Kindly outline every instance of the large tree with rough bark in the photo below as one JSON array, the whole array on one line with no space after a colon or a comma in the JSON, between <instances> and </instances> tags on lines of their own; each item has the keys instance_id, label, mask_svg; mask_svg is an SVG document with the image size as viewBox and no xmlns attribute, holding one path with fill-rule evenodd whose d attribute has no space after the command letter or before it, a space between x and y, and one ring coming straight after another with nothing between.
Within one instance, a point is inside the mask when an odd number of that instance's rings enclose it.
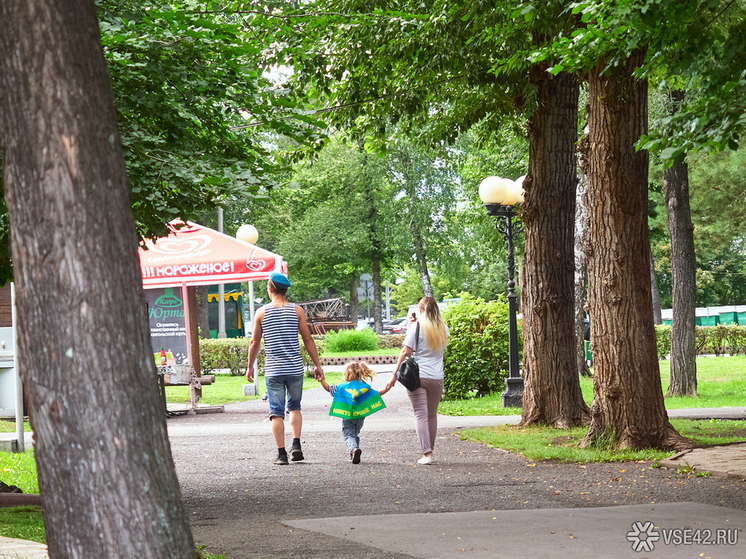
<instances>
[{"instance_id":1,"label":"large tree with rough bark","mask_svg":"<svg viewBox=\"0 0 746 559\"><path fill-rule=\"evenodd\" d=\"M634 71L644 63L645 51L639 48L607 72L605 60L600 60L589 73L589 143L588 234L586 247L589 279L588 309L593 330L591 345L594 358L594 395L591 426L583 444L592 444L600 439L615 441L622 447L641 448L647 447L684 448L688 442L671 426L664 406L653 321L647 216L648 156L645 150L635 150L635 144L647 130L647 82L634 77Z\"/></svg>"},{"instance_id":2,"label":"large tree with rough bark","mask_svg":"<svg viewBox=\"0 0 746 559\"><path fill-rule=\"evenodd\" d=\"M158 395L137 253L137 238L109 77L104 60L94 0L7 0L0 5L0 135L3 147L5 198L8 209L16 289L19 370L29 399L47 541L51 557L144 558L197 558L170 451L164 411Z\"/></svg>"},{"instance_id":3,"label":"large tree with rough bark","mask_svg":"<svg viewBox=\"0 0 746 559\"><path fill-rule=\"evenodd\" d=\"M525 224L526 238L522 278L523 344L525 358L523 364L524 387L522 425L538 423L567 428L589 422L589 409L583 400L578 379L574 307L574 237L575 195L577 183L575 145L577 138L578 98L579 88L577 79L573 74L562 72L553 77L541 65L532 70L532 81L538 88L538 103L529 123L529 173L524 181L525 201L522 208L522 218Z\"/></svg>"}]
</instances>

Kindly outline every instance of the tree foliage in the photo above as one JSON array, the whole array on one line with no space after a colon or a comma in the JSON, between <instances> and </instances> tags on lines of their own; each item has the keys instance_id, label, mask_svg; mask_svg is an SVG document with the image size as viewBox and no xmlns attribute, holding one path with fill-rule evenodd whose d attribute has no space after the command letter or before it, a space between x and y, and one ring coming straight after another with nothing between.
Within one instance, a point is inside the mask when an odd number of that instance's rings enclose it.
<instances>
[{"instance_id":1,"label":"tree foliage","mask_svg":"<svg viewBox=\"0 0 746 559\"><path fill-rule=\"evenodd\" d=\"M568 9L580 17L582 24L570 33L561 35L538 57L560 55L562 62L552 70L558 72L566 68L587 70L601 60L605 71L611 71L636 49L643 47L647 49L647 61L636 71L639 78L655 77L662 85L695 90L678 112L664 119L664 128L658 133L642 137L639 147L660 152L665 160L700 149L712 150L735 149L746 125L746 75L742 72L746 64L746 22L741 2L732 0L582 0L568 4Z\"/></svg>"},{"instance_id":2,"label":"tree foliage","mask_svg":"<svg viewBox=\"0 0 746 559\"><path fill-rule=\"evenodd\" d=\"M401 236L400 224L397 219L399 203L393 199L395 194L387 178L382 160L357 146L337 137L325 147L311 165L300 166L293 178L299 188L285 192L280 198L272 194L274 202L286 207L287 216L284 228L279 233L278 251L288 261L289 271L298 279L294 295L307 299L349 295L352 278L370 270L372 259L378 254L389 267L394 245ZM283 211L282 207L275 207L274 212Z\"/></svg>"},{"instance_id":3,"label":"tree foliage","mask_svg":"<svg viewBox=\"0 0 746 559\"><path fill-rule=\"evenodd\" d=\"M119 3L101 0L99 7L104 50L114 84L115 100L132 189L133 206L142 236L159 236L165 233L164 223L174 218L194 219L200 210L214 208L224 197L245 198L272 187L282 163L265 148L266 138L258 131L273 131L290 137L299 142L312 143L321 139L313 121L295 108L285 91L273 84L261 65L262 44L247 32L236 17L222 11L224 3L207 1Z\"/></svg>"},{"instance_id":4,"label":"tree foliage","mask_svg":"<svg viewBox=\"0 0 746 559\"><path fill-rule=\"evenodd\" d=\"M155 237L167 234L166 224L173 219L194 220L228 200L247 200L276 186L290 160L322 146L325 136L316 119L308 115L291 97L288 90L274 83L262 56L272 33L249 30L228 3L206 0L162 1L150 0L98 0L97 5L103 48L112 81L119 127L130 184L133 209L140 237ZM11 280L5 210L0 206L0 281ZM272 152L268 132L287 138L284 152Z\"/></svg>"},{"instance_id":5,"label":"tree foliage","mask_svg":"<svg viewBox=\"0 0 746 559\"><path fill-rule=\"evenodd\" d=\"M746 226L743 201L746 191L746 155L739 150L710 153L700 152L689 157L691 206L697 265L697 306L706 306L740 304L746 300L746 250L743 231ZM661 237L653 245L663 305L671 307L670 250L667 237Z\"/></svg>"}]
</instances>

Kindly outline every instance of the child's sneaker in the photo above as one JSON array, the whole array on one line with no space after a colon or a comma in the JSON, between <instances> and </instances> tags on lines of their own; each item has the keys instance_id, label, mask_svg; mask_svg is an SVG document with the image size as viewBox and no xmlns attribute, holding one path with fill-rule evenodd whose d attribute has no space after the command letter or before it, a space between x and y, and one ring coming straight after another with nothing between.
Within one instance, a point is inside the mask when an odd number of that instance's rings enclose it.
<instances>
[{"instance_id":1,"label":"child's sneaker","mask_svg":"<svg viewBox=\"0 0 746 559\"><path fill-rule=\"evenodd\" d=\"M279 453L278 451L278 454L273 463L277 465L289 465L287 453Z\"/></svg>"},{"instance_id":2,"label":"child's sneaker","mask_svg":"<svg viewBox=\"0 0 746 559\"><path fill-rule=\"evenodd\" d=\"M350 452L350 461L354 464L358 464L360 463L360 459L362 452L360 448L356 448Z\"/></svg>"}]
</instances>

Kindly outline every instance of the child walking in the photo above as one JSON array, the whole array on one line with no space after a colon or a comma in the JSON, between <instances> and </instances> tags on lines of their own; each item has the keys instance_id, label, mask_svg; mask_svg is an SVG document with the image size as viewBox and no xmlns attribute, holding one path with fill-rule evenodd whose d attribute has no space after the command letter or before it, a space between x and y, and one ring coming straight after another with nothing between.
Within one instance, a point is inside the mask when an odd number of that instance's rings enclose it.
<instances>
[{"instance_id":1,"label":"child walking","mask_svg":"<svg viewBox=\"0 0 746 559\"><path fill-rule=\"evenodd\" d=\"M373 389L365 380L372 380L375 374L364 362L352 362L345 365L343 372L343 383L336 385L329 385L324 378L320 381L325 390L334 398L329 415L343 418L342 431L345 442L350 452L350 461L354 464L360 463L361 454L359 434L363 426L365 417L386 407L380 395L384 394L391 388L387 387L379 392Z\"/></svg>"}]
</instances>

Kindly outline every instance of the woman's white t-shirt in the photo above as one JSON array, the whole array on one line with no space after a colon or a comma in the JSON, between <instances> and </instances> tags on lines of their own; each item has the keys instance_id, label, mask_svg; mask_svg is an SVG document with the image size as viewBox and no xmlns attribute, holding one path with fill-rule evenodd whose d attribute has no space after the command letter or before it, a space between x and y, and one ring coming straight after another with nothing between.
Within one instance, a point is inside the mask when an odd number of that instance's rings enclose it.
<instances>
[{"instance_id":1,"label":"woman's white t-shirt","mask_svg":"<svg viewBox=\"0 0 746 559\"><path fill-rule=\"evenodd\" d=\"M445 346L437 350L433 350L428 346L424 331L421 324L419 330L419 338L415 342L415 335L417 331L417 321L409 325L403 344L415 350L415 359L419 366L420 378L443 379L444 377L443 359ZM446 325L446 334L450 333Z\"/></svg>"}]
</instances>

